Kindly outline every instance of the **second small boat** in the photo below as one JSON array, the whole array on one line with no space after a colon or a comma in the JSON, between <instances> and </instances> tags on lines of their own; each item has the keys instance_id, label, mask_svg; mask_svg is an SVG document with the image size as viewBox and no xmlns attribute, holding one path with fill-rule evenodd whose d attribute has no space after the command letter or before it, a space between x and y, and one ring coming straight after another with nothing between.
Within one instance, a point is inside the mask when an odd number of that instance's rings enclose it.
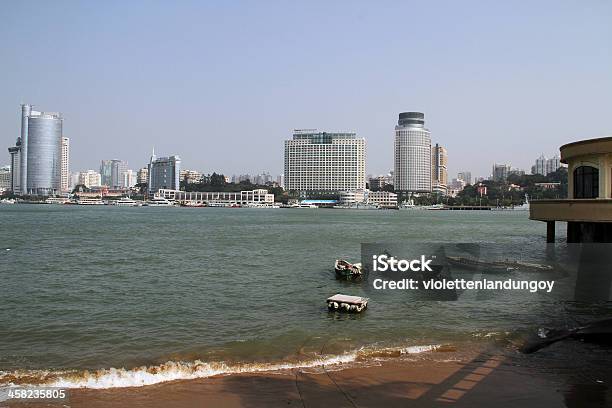
<instances>
[{"instance_id":1,"label":"second small boat","mask_svg":"<svg viewBox=\"0 0 612 408\"><path fill-rule=\"evenodd\" d=\"M358 263L352 264L344 260L340 259L335 261L335 269L336 277L342 279L350 279L361 278L362 274L362 264Z\"/></svg>"}]
</instances>

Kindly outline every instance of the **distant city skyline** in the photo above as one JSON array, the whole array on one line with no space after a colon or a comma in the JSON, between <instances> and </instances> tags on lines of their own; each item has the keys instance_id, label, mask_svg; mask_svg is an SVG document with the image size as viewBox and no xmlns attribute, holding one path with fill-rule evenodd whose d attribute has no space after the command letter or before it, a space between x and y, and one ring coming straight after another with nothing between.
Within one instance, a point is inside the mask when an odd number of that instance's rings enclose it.
<instances>
[{"instance_id":1,"label":"distant city skyline","mask_svg":"<svg viewBox=\"0 0 612 408\"><path fill-rule=\"evenodd\" d=\"M64 136L70 138L71 172L97 168L101 160L116 158L127 162L134 171L146 165L153 145L163 155L180 155L185 168L228 174L272 172L279 175L283 170L283 143L295 128L351 129L368 141L366 174L387 174L393 167L393 126L400 111L424 111L435 140L448 150L448 174L468 170L475 176L489 176L492 163L509 163L528 172L541 151L551 157L564 142L612 134L609 109L612 104L612 58L608 42L612 35L612 4L607 2L572 3L544 2L518 4L478 1L431 3L402 2L380 7L374 3L354 2L348 7L342 2L207 4L98 3L89 5L61 2L13 3L6 5L0 18L0 57L3 62L0 105L0 146L12 146L20 132L19 103L33 103L36 109L62 112L65 119ZM420 16L406 24L405 15ZM10 163L6 151L0 165Z\"/></svg>"}]
</instances>

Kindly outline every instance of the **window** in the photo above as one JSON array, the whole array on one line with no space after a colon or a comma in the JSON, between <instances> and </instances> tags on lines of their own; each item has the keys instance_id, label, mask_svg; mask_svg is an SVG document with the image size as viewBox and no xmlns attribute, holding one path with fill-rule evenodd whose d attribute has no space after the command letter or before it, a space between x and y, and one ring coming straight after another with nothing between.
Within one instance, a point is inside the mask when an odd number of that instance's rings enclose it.
<instances>
[{"instance_id":1,"label":"window","mask_svg":"<svg viewBox=\"0 0 612 408\"><path fill-rule=\"evenodd\" d=\"M579 166L574 171L574 198L598 198L599 194L599 171L597 168L590 166Z\"/></svg>"}]
</instances>

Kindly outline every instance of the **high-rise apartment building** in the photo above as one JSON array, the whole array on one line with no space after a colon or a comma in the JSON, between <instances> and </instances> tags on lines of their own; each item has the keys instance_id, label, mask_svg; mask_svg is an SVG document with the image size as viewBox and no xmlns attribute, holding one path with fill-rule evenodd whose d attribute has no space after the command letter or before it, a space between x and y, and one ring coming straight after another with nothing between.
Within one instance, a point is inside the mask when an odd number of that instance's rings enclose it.
<instances>
[{"instance_id":1,"label":"high-rise apartment building","mask_svg":"<svg viewBox=\"0 0 612 408\"><path fill-rule=\"evenodd\" d=\"M148 168L148 188L149 194L155 194L161 189L179 190L180 184L180 165L181 161L180 157L175 155L173 156L157 158L153 151Z\"/></svg>"},{"instance_id":2,"label":"high-rise apartment building","mask_svg":"<svg viewBox=\"0 0 612 408\"><path fill-rule=\"evenodd\" d=\"M25 104L21 106L21 134L15 146L8 149L11 156L11 165L19 164L17 167L11 167L12 171L11 180L13 190L16 194L29 195L52 195L59 194L61 190L61 168L63 119L61 113L51 112L42 112L33 110L32 105Z\"/></svg>"},{"instance_id":3,"label":"high-rise apartment building","mask_svg":"<svg viewBox=\"0 0 612 408\"><path fill-rule=\"evenodd\" d=\"M121 175L121 187L124 188L130 188L135 186L137 182L137 173L130 169L126 169Z\"/></svg>"},{"instance_id":4,"label":"high-rise apartment building","mask_svg":"<svg viewBox=\"0 0 612 408\"><path fill-rule=\"evenodd\" d=\"M93 170L87 170L86 172L82 172L78 173L78 184L83 185L88 188L97 187L102 186L101 174Z\"/></svg>"},{"instance_id":5,"label":"high-rise apartment building","mask_svg":"<svg viewBox=\"0 0 612 408\"><path fill-rule=\"evenodd\" d=\"M466 183L464 184L472 184L472 177L471 172L468 171L458 172L457 178L458 180L462 180Z\"/></svg>"},{"instance_id":6,"label":"high-rise apartment building","mask_svg":"<svg viewBox=\"0 0 612 408\"><path fill-rule=\"evenodd\" d=\"M511 170L511 166L507 164L493 164L492 173L492 179L495 181L506 181L509 174Z\"/></svg>"},{"instance_id":7,"label":"high-rise apartment building","mask_svg":"<svg viewBox=\"0 0 612 408\"><path fill-rule=\"evenodd\" d=\"M537 158L535 163L531 169L533 174L547 175L558 170L561 167L559 155L556 155L549 159L548 160L543 153L539 158Z\"/></svg>"},{"instance_id":8,"label":"high-rise apartment building","mask_svg":"<svg viewBox=\"0 0 612 408\"><path fill-rule=\"evenodd\" d=\"M358 138L355 132L321 132L314 129L305 129L303 130L294 130L293 139L285 141L285 163L284 167L285 185L286 190L296 190L302 197L330 193L337 193L341 191L359 190L365 188L365 161L366 151L364 138Z\"/></svg>"},{"instance_id":9,"label":"high-rise apartment building","mask_svg":"<svg viewBox=\"0 0 612 408\"><path fill-rule=\"evenodd\" d=\"M70 158L69 151L70 149L69 138L65 137L62 137L62 143L61 148L62 146L61 157L61 188L62 192L68 192L70 188L70 171L69 162Z\"/></svg>"},{"instance_id":10,"label":"high-rise apartment building","mask_svg":"<svg viewBox=\"0 0 612 408\"><path fill-rule=\"evenodd\" d=\"M394 184L396 192L405 193L426 193L432 191L432 166L431 162L432 158L430 131L424 127L424 114L419 112L404 112L399 114L398 124L395 128L394 155Z\"/></svg>"},{"instance_id":11,"label":"high-rise apartment building","mask_svg":"<svg viewBox=\"0 0 612 408\"><path fill-rule=\"evenodd\" d=\"M446 148L443 147L436 143L436 144L432 149L432 191L442 194L446 194L448 187L448 175L447 171L448 157Z\"/></svg>"},{"instance_id":12,"label":"high-rise apartment building","mask_svg":"<svg viewBox=\"0 0 612 408\"><path fill-rule=\"evenodd\" d=\"M560 158L558 155L556 155L546 161L546 175L547 175L556 171L561 167Z\"/></svg>"},{"instance_id":13,"label":"high-rise apartment building","mask_svg":"<svg viewBox=\"0 0 612 408\"><path fill-rule=\"evenodd\" d=\"M144 167L137 171L137 183L140 184L147 184L148 182L148 167Z\"/></svg>"}]
</instances>

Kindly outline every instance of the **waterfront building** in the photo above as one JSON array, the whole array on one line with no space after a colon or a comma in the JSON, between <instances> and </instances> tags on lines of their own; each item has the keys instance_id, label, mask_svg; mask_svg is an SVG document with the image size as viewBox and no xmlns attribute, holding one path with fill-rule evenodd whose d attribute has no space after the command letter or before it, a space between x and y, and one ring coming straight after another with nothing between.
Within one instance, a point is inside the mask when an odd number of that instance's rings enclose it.
<instances>
[{"instance_id":1,"label":"waterfront building","mask_svg":"<svg viewBox=\"0 0 612 408\"><path fill-rule=\"evenodd\" d=\"M457 178L459 180L463 180L465 183L465 185L472 184L472 177L471 172L467 171L463 171L458 173Z\"/></svg>"},{"instance_id":2,"label":"waterfront building","mask_svg":"<svg viewBox=\"0 0 612 408\"><path fill-rule=\"evenodd\" d=\"M178 190L180 186L180 166L181 160L179 156L175 155L167 157L163 157L157 158L153 150L148 167L148 190L151 195L161 189Z\"/></svg>"},{"instance_id":3,"label":"waterfront building","mask_svg":"<svg viewBox=\"0 0 612 408\"><path fill-rule=\"evenodd\" d=\"M180 204L191 205L261 205L268 206L274 204L274 194L270 194L266 189L247 190L238 192L189 192L172 189L160 189L154 193L156 196L175 201Z\"/></svg>"},{"instance_id":4,"label":"waterfront building","mask_svg":"<svg viewBox=\"0 0 612 408\"><path fill-rule=\"evenodd\" d=\"M15 146L10 148L12 174L11 178L12 188L16 194L29 195L52 195L59 194L61 190L61 167L63 120L61 113L34 111L32 105L24 104L21 107L21 134Z\"/></svg>"},{"instance_id":5,"label":"waterfront building","mask_svg":"<svg viewBox=\"0 0 612 408\"><path fill-rule=\"evenodd\" d=\"M370 190L382 190L385 186L393 184L392 175L380 175L378 176L371 176L369 179L369 184Z\"/></svg>"},{"instance_id":6,"label":"waterfront building","mask_svg":"<svg viewBox=\"0 0 612 408\"><path fill-rule=\"evenodd\" d=\"M395 128L394 153L394 184L395 190L403 194L416 193L428 193L432 191L431 138L430 131L425 128L424 114L419 112L404 112L399 114L398 124Z\"/></svg>"},{"instance_id":7,"label":"waterfront building","mask_svg":"<svg viewBox=\"0 0 612 408\"><path fill-rule=\"evenodd\" d=\"M432 192L433 192L445 195L447 192L448 175L447 170L448 159L447 150L437 143L432 149Z\"/></svg>"},{"instance_id":8,"label":"waterfront building","mask_svg":"<svg viewBox=\"0 0 612 408\"><path fill-rule=\"evenodd\" d=\"M16 194L21 194L20 181L20 159L21 143L21 139L22 138L18 137L16 144L8 149L10 156L11 180L11 184L9 189Z\"/></svg>"},{"instance_id":9,"label":"waterfront building","mask_svg":"<svg viewBox=\"0 0 612 408\"><path fill-rule=\"evenodd\" d=\"M6 166L0 167L0 193L11 190L11 169L10 164Z\"/></svg>"},{"instance_id":10,"label":"waterfront building","mask_svg":"<svg viewBox=\"0 0 612 408\"><path fill-rule=\"evenodd\" d=\"M552 200L532 200L530 204L530 219L543 221L547 222L547 242L555 242L555 221L567 222L567 243L588 242L603 242L612 243L612 137L604 137L579 141L560 146L560 162L568 165L568 198Z\"/></svg>"},{"instance_id":11,"label":"waterfront building","mask_svg":"<svg viewBox=\"0 0 612 408\"><path fill-rule=\"evenodd\" d=\"M147 184L148 182L148 167L144 167L137 171L137 183L140 184Z\"/></svg>"},{"instance_id":12,"label":"waterfront building","mask_svg":"<svg viewBox=\"0 0 612 408\"><path fill-rule=\"evenodd\" d=\"M339 204L347 206L351 206L366 202L369 192L368 190L361 189L359 190L343 191L339 193Z\"/></svg>"},{"instance_id":13,"label":"waterfront building","mask_svg":"<svg viewBox=\"0 0 612 408\"><path fill-rule=\"evenodd\" d=\"M69 165L69 149L70 145L69 142L69 138L65 137L62 137L61 152L61 188L62 192L69 192L69 178L70 174Z\"/></svg>"},{"instance_id":14,"label":"waterfront building","mask_svg":"<svg viewBox=\"0 0 612 408\"><path fill-rule=\"evenodd\" d=\"M394 208L398 207L398 198L397 194L391 192L383 191L370 191L367 196L367 203L372 205L376 205L383 208Z\"/></svg>"},{"instance_id":15,"label":"waterfront building","mask_svg":"<svg viewBox=\"0 0 612 408\"><path fill-rule=\"evenodd\" d=\"M78 173L78 184L83 185L88 188L98 187L102 185L102 181L101 174L93 170L86 170L88 171Z\"/></svg>"},{"instance_id":16,"label":"waterfront building","mask_svg":"<svg viewBox=\"0 0 612 408\"><path fill-rule=\"evenodd\" d=\"M297 191L302 197L322 194L337 193L341 191L365 189L365 139L357 137L356 133L350 132L321 132L314 129L294 130L292 140L285 141L285 189Z\"/></svg>"},{"instance_id":17,"label":"waterfront building","mask_svg":"<svg viewBox=\"0 0 612 408\"><path fill-rule=\"evenodd\" d=\"M492 173L492 179L495 181L501 182L505 182L506 181L508 176L511 169L511 166L507 164L493 164Z\"/></svg>"}]
</instances>

